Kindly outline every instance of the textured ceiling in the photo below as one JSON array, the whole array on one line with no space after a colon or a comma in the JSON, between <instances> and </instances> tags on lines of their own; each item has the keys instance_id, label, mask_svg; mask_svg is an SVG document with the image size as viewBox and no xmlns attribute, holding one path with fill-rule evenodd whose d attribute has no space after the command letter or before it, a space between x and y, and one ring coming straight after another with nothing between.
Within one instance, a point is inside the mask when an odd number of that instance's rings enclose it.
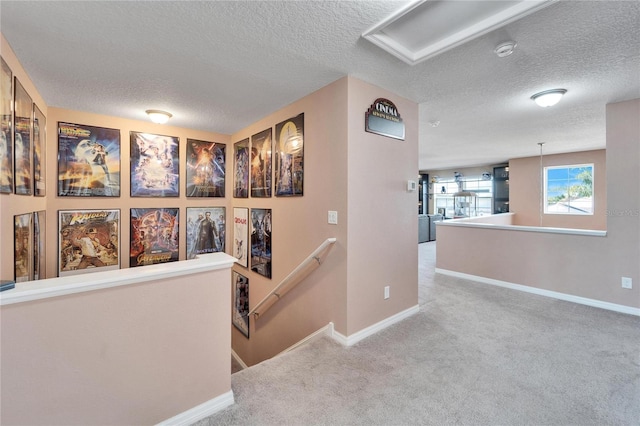
<instances>
[{"instance_id":1,"label":"textured ceiling","mask_svg":"<svg viewBox=\"0 0 640 426\"><path fill-rule=\"evenodd\" d=\"M605 104L640 97L640 1L562 1L415 66L408 65L360 37L363 32L408 3L404 1L133 1L33 2L1 0L0 5L0 28L49 106L145 120L144 109L166 109L174 114L171 125L231 134L286 105L348 74L420 103L420 170L493 164L517 157L538 155L538 142L545 142L545 152L554 153L605 148ZM528 98L538 91L561 87L569 92L554 108L541 109ZM506 39L519 43L513 55L499 59L492 50ZM439 120L438 128L428 125Z\"/></svg>"}]
</instances>

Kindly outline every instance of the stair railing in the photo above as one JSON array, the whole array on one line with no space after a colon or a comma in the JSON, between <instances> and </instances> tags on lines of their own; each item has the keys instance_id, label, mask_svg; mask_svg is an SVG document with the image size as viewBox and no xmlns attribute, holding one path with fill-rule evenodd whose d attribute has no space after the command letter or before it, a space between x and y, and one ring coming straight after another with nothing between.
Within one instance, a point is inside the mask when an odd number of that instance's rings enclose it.
<instances>
[{"instance_id":1,"label":"stair railing","mask_svg":"<svg viewBox=\"0 0 640 426\"><path fill-rule=\"evenodd\" d=\"M312 253L305 259L288 275L261 301L247 314L253 315L256 319L265 312L276 302L311 272L311 270L305 269L315 261L317 266L321 265L324 258L319 257L321 253L326 250L325 257L336 241L336 238L328 238Z\"/></svg>"}]
</instances>

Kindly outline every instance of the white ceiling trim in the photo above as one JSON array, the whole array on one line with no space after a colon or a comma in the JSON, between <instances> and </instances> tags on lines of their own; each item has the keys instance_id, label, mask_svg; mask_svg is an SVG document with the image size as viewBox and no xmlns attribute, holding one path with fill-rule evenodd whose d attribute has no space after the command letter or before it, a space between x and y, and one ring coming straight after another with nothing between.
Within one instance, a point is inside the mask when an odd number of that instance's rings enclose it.
<instances>
[{"instance_id":1,"label":"white ceiling trim","mask_svg":"<svg viewBox=\"0 0 640 426\"><path fill-rule=\"evenodd\" d=\"M410 65L415 65L426 60L519 19L550 5L558 0L527 0L492 2L487 2L484 4L500 4L502 8L485 19L471 15L460 20L460 16L453 8L457 2L434 0L418 0L410 3L364 32L362 37ZM441 35L437 38L431 37L419 48L412 49L409 45L420 45L418 40L410 38L420 36L414 31L408 38L402 39L388 34L411 33L406 27L407 18L414 14L420 21L420 27L425 28L438 24L429 12L428 7L438 2L438 7L442 9L451 9L451 13L445 12L451 19L451 27L460 29L449 36Z\"/></svg>"}]
</instances>

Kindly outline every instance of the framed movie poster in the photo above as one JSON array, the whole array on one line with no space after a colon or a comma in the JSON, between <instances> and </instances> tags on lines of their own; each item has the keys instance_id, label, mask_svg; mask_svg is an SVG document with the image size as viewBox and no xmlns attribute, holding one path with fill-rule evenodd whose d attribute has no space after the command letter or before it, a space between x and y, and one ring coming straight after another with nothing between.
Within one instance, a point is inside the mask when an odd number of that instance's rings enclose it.
<instances>
[{"instance_id":1,"label":"framed movie poster","mask_svg":"<svg viewBox=\"0 0 640 426\"><path fill-rule=\"evenodd\" d=\"M14 215L14 279L16 283L29 281L33 279L33 222L32 224L33 217L32 213Z\"/></svg>"},{"instance_id":2,"label":"framed movie poster","mask_svg":"<svg viewBox=\"0 0 640 426\"><path fill-rule=\"evenodd\" d=\"M234 215L233 222L234 226L233 245L233 256L238 259L237 263L244 267L248 267L248 220L249 208L240 208L236 207L234 210Z\"/></svg>"},{"instance_id":3,"label":"framed movie poster","mask_svg":"<svg viewBox=\"0 0 640 426\"><path fill-rule=\"evenodd\" d=\"M272 222L272 213L271 209L251 209L251 270L270 279L271 278L272 252L271 254Z\"/></svg>"},{"instance_id":4,"label":"framed movie poster","mask_svg":"<svg viewBox=\"0 0 640 426\"><path fill-rule=\"evenodd\" d=\"M260 198L271 197L272 167L272 129L270 128L256 134L251 137L251 196Z\"/></svg>"},{"instance_id":5,"label":"framed movie poster","mask_svg":"<svg viewBox=\"0 0 640 426\"><path fill-rule=\"evenodd\" d=\"M58 122L58 196L87 197L120 197L120 157L121 153L120 130L77 124Z\"/></svg>"},{"instance_id":6,"label":"framed movie poster","mask_svg":"<svg viewBox=\"0 0 640 426\"><path fill-rule=\"evenodd\" d=\"M179 208L132 208L130 223L130 267L135 267L177 261L179 256Z\"/></svg>"},{"instance_id":7,"label":"framed movie poster","mask_svg":"<svg viewBox=\"0 0 640 426\"><path fill-rule=\"evenodd\" d=\"M45 241L46 215L46 211L33 212L34 240L33 244L34 256L34 274L33 279L36 280L43 279L45 275L46 258L45 253Z\"/></svg>"},{"instance_id":8,"label":"framed movie poster","mask_svg":"<svg viewBox=\"0 0 640 426\"><path fill-rule=\"evenodd\" d=\"M219 143L202 141L191 139L187 139L186 193L187 197L225 197L225 167L226 145Z\"/></svg>"},{"instance_id":9,"label":"framed movie poster","mask_svg":"<svg viewBox=\"0 0 640 426\"><path fill-rule=\"evenodd\" d=\"M13 76L11 70L4 60L0 58L1 65L0 84L0 91L1 95L0 104L0 123L1 127L0 136L0 193L13 193L13 187L13 107Z\"/></svg>"},{"instance_id":10,"label":"framed movie poster","mask_svg":"<svg viewBox=\"0 0 640 426\"><path fill-rule=\"evenodd\" d=\"M248 198L249 184L249 170L250 166L249 159L249 140L248 138L234 144L234 198Z\"/></svg>"},{"instance_id":11,"label":"framed movie poster","mask_svg":"<svg viewBox=\"0 0 640 426\"><path fill-rule=\"evenodd\" d=\"M33 191L32 186L32 124L33 105L32 100L18 79L14 76L14 124L15 128L14 137L14 171L15 193L22 195L32 195Z\"/></svg>"},{"instance_id":12,"label":"framed movie poster","mask_svg":"<svg viewBox=\"0 0 640 426\"><path fill-rule=\"evenodd\" d=\"M186 211L187 219L187 259L192 259L201 254L220 252L225 252L225 246L226 215L224 207L187 207Z\"/></svg>"},{"instance_id":13,"label":"framed movie poster","mask_svg":"<svg viewBox=\"0 0 640 426\"><path fill-rule=\"evenodd\" d=\"M58 277L120 269L120 209L91 210L59 210L58 215Z\"/></svg>"},{"instance_id":14,"label":"framed movie poster","mask_svg":"<svg viewBox=\"0 0 640 426\"><path fill-rule=\"evenodd\" d=\"M45 170L46 164L45 158L46 152L46 118L37 106L33 103L33 115L34 119L33 126L33 164L34 196L46 196L46 174Z\"/></svg>"},{"instance_id":15,"label":"framed movie poster","mask_svg":"<svg viewBox=\"0 0 640 426\"><path fill-rule=\"evenodd\" d=\"M303 196L304 147L304 112L297 116L284 121L276 125L275 130L275 196Z\"/></svg>"},{"instance_id":16,"label":"framed movie poster","mask_svg":"<svg viewBox=\"0 0 640 426\"><path fill-rule=\"evenodd\" d=\"M232 323L245 337L249 338L249 282L248 278L235 271L232 271L232 278L233 282L232 291L233 302Z\"/></svg>"},{"instance_id":17,"label":"framed movie poster","mask_svg":"<svg viewBox=\"0 0 640 426\"><path fill-rule=\"evenodd\" d=\"M131 153L131 197L179 197L179 138L131 131L130 135Z\"/></svg>"}]
</instances>

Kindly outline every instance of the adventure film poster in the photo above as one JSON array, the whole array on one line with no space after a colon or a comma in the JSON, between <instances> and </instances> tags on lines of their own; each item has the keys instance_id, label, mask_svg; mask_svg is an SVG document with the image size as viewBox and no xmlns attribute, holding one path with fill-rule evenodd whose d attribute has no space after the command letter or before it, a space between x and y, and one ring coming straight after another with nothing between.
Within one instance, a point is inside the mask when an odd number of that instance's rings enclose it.
<instances>
[{"instance_id":1,"label":"adventure film poster","mask_svg":"<svg viewBox=\"0 0 640 426\"><path fill-rule=\"evenodd\" d=\"M226 218L225 207L189 207L186 209L187 223L187 259L192 259L201 254L220 252L225 252Z\"/></svg>"},{"instance_id":2,"label":"adventure film poster","mask_svg":"<svg viewBox=\"0 0 640 426\"><path fill-rule=\"evenodd\" d=\"M34 191L34 196L46 196L46 176L45 169L46 161L45 157L46 153L46 118L37 106L33 103L33 113L34 117L33 128L33 169Z\"/></svg>"},{"instance_id":3,"label":"adventure film poster","mask_svg":"<svg viewBox=\"0 0 640 426\"><path fill-rule=\"evenodd\" d=\"M249 140L248 138L234 144L234 191L233 196L236 198L248 198L249 184L249 171L250 167L249 152Z\"/></svg>"},{"instance_id":4,"label":"adventure film poster","mask_svg":"<svg viewBox=\"0 0 640 426\"><path fill-rule=\"evenodd\" d=\"M304 148L304 113L284 121L276 125L275 130L275 196L303 196Z\"/></svg>"},{"instance_id":5,"label":"adventure film poster","mask_svg":"<svg viewBox=\"0 0 640 426\"><path fill-rule=\"evenodd\" d=\"M270 279L271 277L272 253L271 254L272 222L272 213L271 209L251 209L251 270Z\"/></svg>"},{"instance_id":6,"label":"adventure film poster","mask_svg":"<svg viewBox=\"0 0 640 426\"><path fill-rule=\"evenodd\" d=\"M15 215L14 219L14 279L16 283L29 281L33 279L33 217L32 213L25 213L27 214Z\"/></svg>"},{"instance_id":7,"label":"adventure film poster","mask_svg":"<svg viewBox=\"0 0 640 426\"><path fill-rule=\"evenodd\" d=\"M12 136L13 132L13 110L12 106L13 100L13 78L12 71L6 63L3 58L0 58L1 65L0 70L0 127L0 193L13 193L13 140Z\"/></svg>"},{"instance_id":8,"label":"adventure film poster","mask_svg":"<svg viewBox=\"0 0 640 426\"><path fill-rule=\"evenodd\" d=\"M130 267L142 266L177 261L179 260L179 208L132 208L130 226Z\"/></svg>"},{"instance_id":9,"label":"adventure film poster","mask_svg":"<svg viewBox=\"0 0 640 426\"><path fill-rule=\"evenodd\" d=\"M131 197L179 197L179 138L131 131L130 135L131 149Z\"/></svg>"},{"instance_id":10,"label":"adventure film poster","mask_svg":"<svg viewBox=\"0 0 640 426\"><path fill-rule=\"evenodd\" d=\"M14 91L15 95L14 124L15 128L14 139L14 172L15 194L26 195L32 195L33 191L32 176L32 123L33 105L32 100L18 79L14 76Z\"/></svg>"},{"instance_id":11,"label":"adventure film poster","mask_svg":"<svg viewBox=\"0 0 640 426\"><path fill-rule=\"evenodd\" d=\"M251 196L260 198L271 197L272 169L272 129L270 128L251 136Z\"/></svg>"},{"instance_id":12,"label":"adventure film poster","mask_svg":"<svg viewBox=\"0 0 640 426\"><path fill-rule=\"evenodd\" d=\"M219 143L202 141L191 139L187 139L187 144L186 153L187 159L186 182L186 192L187 197L225 197L225 165L226 145Z\"/></svg>"},{"instance_id":13,"label":"adventure film poster","mask_svg":"<svg viewBox=\"0 0 640 426\"><path fill-rule=\"evenodd\" d=\"M33 212L33 225L34 229L33 238L33 280L45 279L45 268L46 264L45 247L46 223L46 211Z\"/></svg>"},{"instance_id":14,"label":"adventure film poster","mask_svg":"<svg viewBox=\"0 0 640 426\"><path fill-rule=\"evenodd\" d=\"M120 209L114 209L104 210L59 210L58 215L58 238L59 242L58 251L58 277L120 269Z\"/></svg>"},{"instance_id":15,"label":"adventure film poster","mask_svg":"<svg viewBox=\"0 0 640 426\"><path fill-rule=\"evenodd\" d=\"M120 130L92 126L58 122L58 196L85 197L120 197L120 157L121 153Z\"/></svg>"},{"instance_id":16,"label":"adventure film poster","mask_svg":"<svg viewBox=\"0 0 640 426\"><path fill-rule=\"evenodd\" d=\"M237 258L237 263L244 267L248 267L248 222L249 208L234 207L233 214L233 225L234 229L233 240L233 256Z\"/></svg>"},{"instance_id":17,"label":"adventure film poster","mask_svg":"<svg viewBox=\"0 0 640 426\"><path fill-rule=\"evenodd\" d=\"M249 338L249 279L236 271L232 271L232 276L233 284L232 288L233 294L232 293L233 302L232 323L245 337Z\"/></svg>"}]
</instances>

